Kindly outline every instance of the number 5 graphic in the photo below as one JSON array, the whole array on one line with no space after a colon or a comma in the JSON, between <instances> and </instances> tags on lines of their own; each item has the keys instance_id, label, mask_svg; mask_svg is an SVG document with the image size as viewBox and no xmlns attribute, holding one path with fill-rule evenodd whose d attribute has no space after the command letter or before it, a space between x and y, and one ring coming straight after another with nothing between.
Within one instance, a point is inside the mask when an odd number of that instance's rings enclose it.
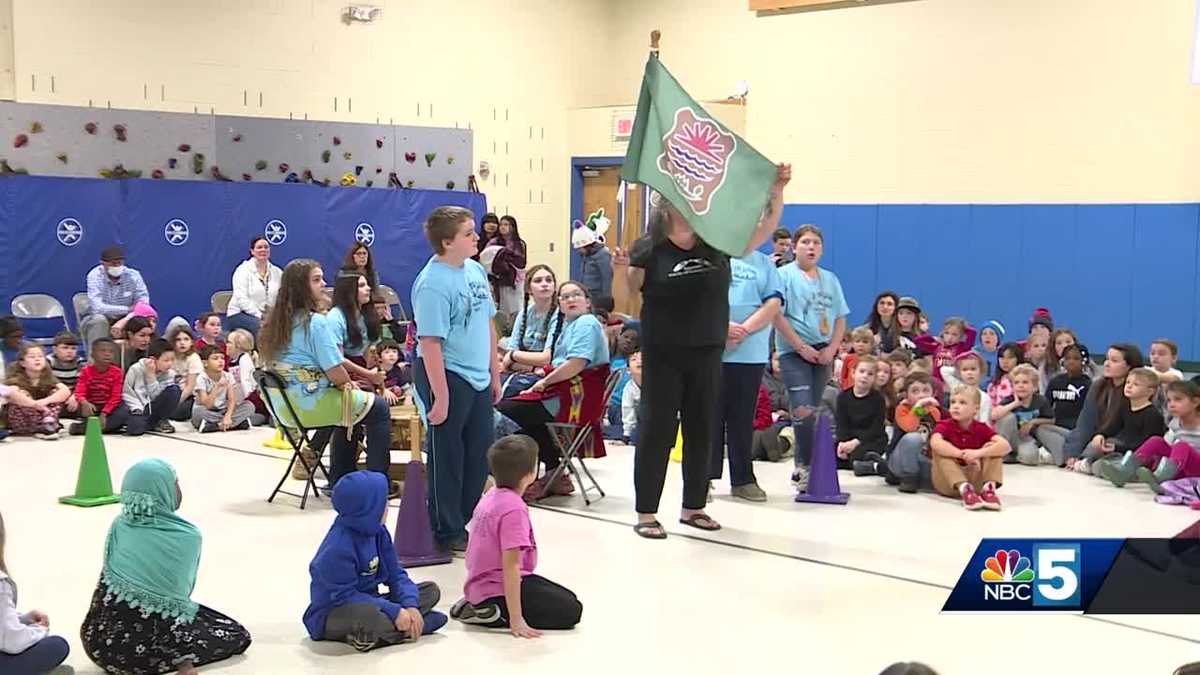
<instances>
[{"instance_id":1,"label":"number 5 graphic","mask_svg":"<svg viewBox=\"0 0 1200 675\"><path fill-rule=\"evenodd\" d=\"M1036 607L1081 608L1080 575L1080 546L1076 544L1055 544L1053 545L1035 545L1033 550L1037 582L1034 585L1033 604Z\"/></svg>"}]
</instances>

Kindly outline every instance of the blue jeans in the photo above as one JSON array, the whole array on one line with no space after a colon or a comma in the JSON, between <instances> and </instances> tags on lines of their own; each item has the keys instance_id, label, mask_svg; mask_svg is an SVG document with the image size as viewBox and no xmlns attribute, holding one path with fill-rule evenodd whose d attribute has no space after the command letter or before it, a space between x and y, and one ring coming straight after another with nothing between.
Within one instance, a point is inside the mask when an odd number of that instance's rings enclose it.
<instances>
[{"instance_id":1,"label":"blue jeans","mask_svg":"<svg viewBox=\"0 0 1200 675\"><path fill-rule=\"evenodd\" d=\"M793 414L793 424L796 442L794 460L796 465L807 465L811 463L814 421L818 410L822 404L822 397L831 373L832 365L816 364L807 361L794 352L779 355L782 380L788 388L789 404ZM795 410L801 406L810 408L812 413L802 419L796 420ZM819 349L818 345L813 345L814 349Z\"/></svg>"},{"instance_id":2,"label":"blue jeans","mask_svg":"<svg viewBox=\"0 0 1200 675\"><path fill-rule=\"evenodd\" d=\"M57 636L47 636L21 653L15 654L0 653L0 673L24 673L35 674L48 673L56 668L64 662L69 653L69 645L64 638Z\"/></svg>"},{"instance_id":3,"label":"blue jeans","mask_svg":"<svg viewBox=\"0 0 1200 675\"><path fill-rule=\"evenodd\" d=\"M604 426L604 436L605 440L623 440L625 437L623 426L621 405L618 403L614 404L610 402L606 415L606 423Z\"/></svg>"},{"instance_id":4,"label":"blue jeans","mask_svg":"<svg viewBox=\"0 0 1200 675\"><path fill-rule=\"evenodd\" d=\"M390 463L391 424L388 404L382 396L376 396L372 405L367 414L359 424L355 426L355 430L365 432L366 440L368 470L388 475ZM332 427L330 470L330 484L335 484L341 476L356 470L355 464L357 444L346 438L346 427Z\"/></svg>"},{"instance_id":5,"label":"blue jeans","mask_svg":"<svg viewBox=\"0 0 1200 675\"><path fill-rule=\"evenodd\" d=\"M927 489L933 489L931 475L931 459L925 455L924 450L928 442L924 435L916 432L909 432L902 435L895 447L888 455L888 468L896 478L905 478L918 477L922 488Z\"/></svg>"},{"instance_id":6,"label":"blue jeans","mask_svg":"<svg viewBox=\"0 0 1200 675\"><path fill-rule=\"evenodd\" d=\"M257 338L261 325L261 320L244 312L239 313L225 317L223 324L226 333L239 329L245 329Z\"/></svg>"},{"instance_id":7,"label":"blue jeans","mask_svg":"<svg viewBox=\"0 0 1200 675\"><path fill-rule=\"evenodd\" d=\"M449 397L448 416L442 424L429 426L428 443L428 507L433 534L439 545L447 546L466 537L466 526L480 498L488 473L487 452L494 439L494 409L490 386L478 392L465 379L448 369L445 373ZM415 389L424 411L431 410L434 402L423 359L417 359L413 368Z\"/></svg>"}]
</instances>

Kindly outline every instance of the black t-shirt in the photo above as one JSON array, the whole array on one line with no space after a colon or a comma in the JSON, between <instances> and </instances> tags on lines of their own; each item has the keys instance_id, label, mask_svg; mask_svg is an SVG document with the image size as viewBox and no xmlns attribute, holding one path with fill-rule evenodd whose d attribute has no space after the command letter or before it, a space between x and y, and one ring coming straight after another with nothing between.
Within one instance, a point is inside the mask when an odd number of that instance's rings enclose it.
<instances>
[{"instance_id":1,"label":"black t-shirt","mask_svg":"<svg viewBox=\"0 0 1200 675\"><path fill-rule=\"evenodd\" d=\"M1124 451L1137 449L1140 445L1152 436L1162 436L1166 431L1166 426L1161 414L1152 404L1135 411L1127 404L1121 415L1121 429L1113 441L1118 450Z\"/></svg>"},{"instance_id":2,"label":"black t-shirt","mask_svg":"<svg viewBox=\"0 0 1200 675\"><path fill-rule=\"evenodd\" d=\"M700 240L691 250L683 250L667 239L656 245L646 236L638 240L631 249L630 264L644 269L641 339L644 346L671 347L724 347L728 334L729 312L728 294L731 278L729 257Z\"/></svg>"},{"instance_id":3,"label":"black t-shirt","mask_svg":"<svg viewBox=\"0 0 1200 675\"><path fill-rule=\"evenodd\" d=\"M881 393L873 388L865 397L857 397L852 389L843 390L838 396L836 406L836 429L838 442L857 438L866 448L884 448L888 445L885 427L885 402Z\"/></svg>"},{"instance_id":4,"label":"black t-shirt","mask_svg":"<svg viewBox=\"0 0 1200 675\"><path fill-rule=\"evenodd\" d=\"M1076 425L1078 417L1082 410L1091 381L1086 375L1071 376L1065 373L1061 373L1051 378L1045 394L1053 406L1055 425L1072 430Z\"/></svg>"}]
</instances>

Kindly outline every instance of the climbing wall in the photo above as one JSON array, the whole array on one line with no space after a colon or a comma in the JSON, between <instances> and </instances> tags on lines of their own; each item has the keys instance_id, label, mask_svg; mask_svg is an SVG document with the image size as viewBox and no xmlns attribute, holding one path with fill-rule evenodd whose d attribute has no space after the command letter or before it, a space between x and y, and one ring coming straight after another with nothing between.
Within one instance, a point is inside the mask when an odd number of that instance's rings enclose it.
<instances>
[{"instance_id":1,"label":"climbing wall","mask_svg":"<svg viewBox=\"0 0 1200 675\"><path fill-rule=\"evenodd\" d=\"M119 178L132 177L169 179L307 183L379 188L398 187L466 191L473 161L471 130L457 129L152 112L0 102L0 134L6 145L0 150L0 172L20 171L36 175Z\"/></svg>"}]
</instances>

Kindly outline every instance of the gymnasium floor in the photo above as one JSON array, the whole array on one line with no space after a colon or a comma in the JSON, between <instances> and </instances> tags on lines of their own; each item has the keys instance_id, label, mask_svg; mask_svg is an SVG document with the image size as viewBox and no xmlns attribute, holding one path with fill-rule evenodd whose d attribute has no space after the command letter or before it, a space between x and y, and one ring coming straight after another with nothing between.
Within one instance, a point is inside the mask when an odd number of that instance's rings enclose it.
<instances>
[{"instance_id":1,"label":"gymnasium floor","mask_svg":"<svg viewBox=\"0 0 1200 675\"><path fill-rule=\"evenodd\" d=\"M578 497L532 511L540 548L539 572L576 590L586 608L580 629L528 642L451 623L442 633L408 645L361 655L339 644L311 643L300 622L308 594L307 564L332 517L327 501L311 501L304 512L287 496L269 505L264 499L284 469L285 453L261 448L268 431L105 438L115 485L131 463L156 455L176 465L185 495L181 514L199 525L205 538L195 599L241 620L255 637L247 655L205 670L236 673L413 672L539 672L580 673L781 671L873 675L895 660L924 660L944 675L1055 672L1165 674L1185 662L1200 659L1200 620L1195 617L1112 617L1096 619L1064 615L940 615L939 610L981 536L1171 536L1200 518L1196 511L1155 505L1141 486L1118 490L1097 480L1048 468L1007 467L1004 512L967 514L951 501L932 495L904 496L874 479L843 478L843 488L854 494L848 507L802 505L791 502L787 464L755 464L760 483L772 498L762 506L731 501L723 484L710 511L726 528L712 536L675 525L680 491L678 465L673 465L660 516L672 535L665 541L640 540L632 531L632 449L619 448L591 465L610 495L586 509ZM100 673L80 651L78 629L100 569L104 536L119 506L79 509L55 503L74 487L81 439L53 443L20 439L0 446L0 503L8 528L7 562L20 590L22 609L39 608L51 615L52 629L70 639L75 673ZM413 578L436 580L443 588L443 612L458 597L464 578L463 563L416 569Z\"/></svg>"}]
</instances>

